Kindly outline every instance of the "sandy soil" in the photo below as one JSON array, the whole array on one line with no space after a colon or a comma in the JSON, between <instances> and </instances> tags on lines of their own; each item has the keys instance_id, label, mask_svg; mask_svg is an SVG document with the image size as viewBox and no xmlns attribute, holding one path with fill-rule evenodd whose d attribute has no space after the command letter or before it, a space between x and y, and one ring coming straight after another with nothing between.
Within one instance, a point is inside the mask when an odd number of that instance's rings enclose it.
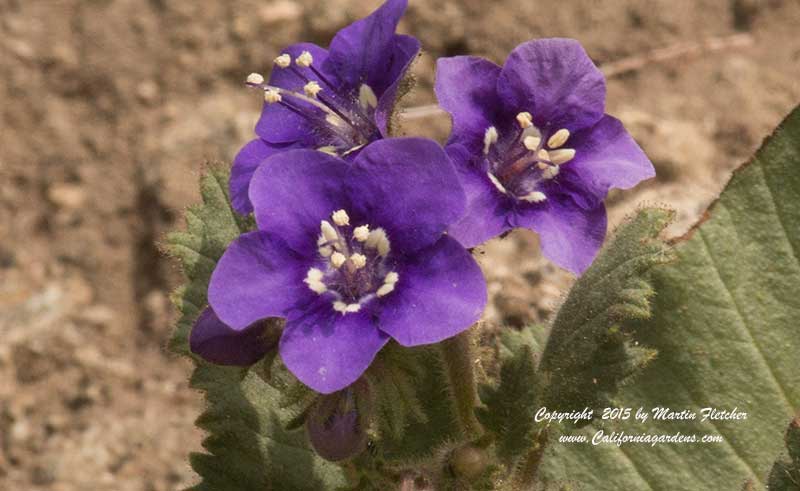
<instances>
[{"instance_id":1,"label":"sandy soil","mask_svg":"<svg viewBox=\"0 0 800 491\"><path fill-rule=\"evenodd\" d=\"M192 424L202 402L187 386L188 363L169 356L163 349L173 315L166 295L180 281L174 264L160 255L154 243L179 222L182 208L197 199L196 179L206 159L230 160L251 134L261 100L241 85L246 73L265 70L283 45L305 39L325 45L336 30L375 7L378 0L238 0L234 1L150 0L0 0L0 489L41 491L172 490L194 482L184 455L199 447L201 436ZM565 36L580 39L599 65L647 53L652 49L740 33L752 34L752 45L656 63L609 79L608 111L622 119L655 162L660 177L632 192L613 194L609 202L613 224L640 202L667 203L680 211L676 232L689 224L721 188L732 168L741 163L800 98L800 4L793 0L686 0L622 1L563 0L559 2L413 0L400 30L420 37L427 52L417 67L419 87L409 104L430 104L434 58L471 52L499 61L518 43L534 37ZM516 325L546 319L572 279L539 257L533 234L515 233L509 239L489 244L480 256L493 292L487 319ZM406 133L443 138L447 119L433 117L406 124Z\"/></svg>"}]
</instances>

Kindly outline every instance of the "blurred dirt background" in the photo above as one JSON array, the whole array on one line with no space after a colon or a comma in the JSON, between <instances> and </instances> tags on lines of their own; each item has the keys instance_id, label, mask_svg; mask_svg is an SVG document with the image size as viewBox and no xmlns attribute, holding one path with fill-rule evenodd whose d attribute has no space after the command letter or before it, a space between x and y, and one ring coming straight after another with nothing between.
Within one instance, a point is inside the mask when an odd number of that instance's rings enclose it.
<instances>
[{"instance_id":1,"label":"blurred dirt background","mask_svg":"<svg viewBox=\"0 0 800 491\"><path fill-rule=\"evenodd\" d=\"M201 436L192 426L202 401L186 384L190 364L166 354L163 348L173 316L167 294L180 280L175 267L154 245L167 230L180 224L181 209L197 199L196 179L208 159L230 160L249 138L260 107L260 96L243 88L244 77L251 71L266 71L282 46L304 39L325 45L339 28L377 7L378 0L243 0L229 1L157 0L0 0L0 489L25 491L174 490L194 482L185 454L199 448ZM723 185L732 169L744 160L800 98L800 2L793 0L562 0L558 2L503 0L412 0L400 30L420 37L427 51L416 68L420 83L407 105L431 104L434 58L471 52L500 62L516 44L534 37L564 36L578 38L599 65L631 58L642 61L651 50L741 34L745 40L725 49L675 56L615 75L608 81L608 111L622 119L656 164L659 177L631 192L613 194L609 201L612 224L641 202L665 203L679 210L678 233L694 220ZM517 233L484 248L480 256L493 292L487 319L517 325L546 319L572 279L539 257L534 234ZM407 122L405 133L445 138L448 118L436 116Z\"/></svg>"}]
</instances>

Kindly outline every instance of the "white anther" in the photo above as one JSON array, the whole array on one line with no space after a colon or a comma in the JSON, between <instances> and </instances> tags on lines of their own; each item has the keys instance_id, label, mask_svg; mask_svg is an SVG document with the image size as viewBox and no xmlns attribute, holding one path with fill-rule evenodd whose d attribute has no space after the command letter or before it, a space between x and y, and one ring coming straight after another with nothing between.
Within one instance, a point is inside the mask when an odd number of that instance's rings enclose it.
<instances>
[{"instance_id":1,"label":"white anther","mask_svg":"<svg viewBox=\"0 0 800 491\"><path fill-rule=\"evenodd\" d=\"M384 283L387 284L394 284L398 282L399 278L399 274L393 271L388 273L387 274L384 279Z\"/></svg>"},{"instance_id":2,"label":"white anther","mask_svg":"<svg viewBox=\"0 0 800 491\"><path fill-rule=\"evenodd\" d=\"M568 162L574 158L576 153L575 149L569 149L565 148L563 149L554 150L550 152L550 160L555 164L559 165Z\"/></svg>"},{"instance_id":3,"label":"white anther","mask_svg":"<svg viewBox=\"0 0 800 491\"><path fill-rule=\"evenodd\" d=\"M274 59L274 63L281 68L287 68L291 63L291 56L288 54L284 53Z\"/></svg>"},{"instance_id":4,"label":"white anther","mask_svg":"<svg viewBox=\"0 0 800 491\"><path fill-rule=\"evenodd\" d=\"M358 303L351 304L347 304L341 301L334 301L333 304L333 309L338 312L345 314L346 313L355 313L360 311L361 305Z\"/></svg>"},{"instance_id":5,"label":"white anther","mask_svg":"<svg viewBox=\"0 0 800 491\"><path fill-rule=\"evenodd\" d=\"M295 61L298 66L304 67L308 67L312 65L313 61L313 57L309 51L303 51L296 59Z\"/></svg>"},{"instance_id":6,"label":"white anther","mask_svg":"<svg viewBox=\"0 0 800 491\"><path fill-rule=\"evenodd\" d=\"M338 241L339 237L337 231L328 221L324 220L321 223L321 232L326 242L334 242Z\"/></svg>"},{"instance_id":7,"label":"white anther","mask_svg":"<svg viewBox=\"0 0 800 491\"><path fill-rule=\"evenodd\" d=\"M506 194L508 192L507 191L503 185L498 179L495 175L490 172L487 172L487 175L494 186L502 193Z\"/></svg>"},{"instance_id":8,"label":"white anther","mask_svg":"<svg viewBox=\"0 0 800 491\"><path fill-rule=\"evenodd\" d=\"M337 115L333 113L328 113L325 118L326 122L333 126L338 127L345 125L344 119L343 121L342 118Z\"/></svg>"},{"instance_id":9,"label":"white anther","mask_svg":"<svg viewBox=\"0 0 800 491\"><path fill-rule=\"evenodd\" d=\"M531 113L527 112L521 112L517 114L516 118L519 125L523 130L532 126L532 117Z\"/></svg>"},{"instance_id":10,"label":"white anther","mask_svg":"<svg viewBox=\"0 0 800 491\"><path fill-rule=\"evenodd\" d=\"M335 224L339 226L345 226L349 225L349 216L344 209L341 209L336 211L332 214L332 218Z\"/></svg>"},{"instance_id":11,"label":"white anther","mask_svg":"<svg viewBox=\"0 0 800 491\"><path fill-rule=\"evenodd\" d=\"M322 89L320 85L315 81L310 81L303 87L304 93L309 97L315 98Z\"/></svg>"},{"instance_id":12,"label":"white anther","mask_svg":"<svg viewBox=\"0 0 800 491\"><path fill-rule=\"evenodd\" d=\"M313 291L318 294L326 293L327 289L326 285L322 281L323 275L322 271L316 268L311 268L308 272L305 280L304 281L309 287Z\"/></svg>"},{"instance_id":13,"label":"white anther","mask_svg":"<svg viewBox=\"0 0 800 491\"><path fill-rule=\"evenodd\" d=\"M542 202L546 200L546 196L543 192L535 191L523 196L519 199L529 202L534 203L538 203Z\"/></svg>"},{"instance_id":14,"label":"white anther","mask_svg":"<svg viewBox=\"0 0 800 491\"><path fill-rule=\"evenodd\" d=\"M548 140L547 145L553 149L558 148L565 144L569 137L571 133L566 129L560 129L551 136Z\"/></svg>"},{"instance_id":15,"label":"white anther","mask_svg":"<svg viewBox=\"0 0 800 491\"><path fill-rule=\"evenodd\" d=\"M317 148L318 149L316 150L329 155L336 156L338 155L334 146L324 146Z\"/></svg>"},{"instance_id":16,"label":"white anther","mask_svg":"<svg viewBox=\"0 0 800 491\"><path fill-rule=\"evenodd\" d=\"M395 284L391 283L384 283L376 292L377 297L382 297L390 293L394 290L395 286Z\"/></svg>"},{"instance_id":17,"label":"white anther","mask_svg":"<svg viewBox=\"0 0 800 491\"><path fill-rule=\"evenodd\" d=\"M545 170L550 167L550 164L543 162L539 161L541 162L537 162L536 166L541 170Z\"/></svg>"},{"instance_id":18,"label":"white anther","mask_svg":"<svg viewBox=\"0 0 800 491\"><path fill-rule=\"evenodd\" d=\"M333 250L331 246L322 246L318 248L318 250L319 254L323 257L330 257L333 252Z\"/></svg>"},{"instance_id":19,"label":"white anther","mask_svg":"<svg viewBox=\"0 0 800 491\"><path fill-rule=\"evenodd\" d=\"M359 102L360 106L364 109L373 108L377 107L378 101L376 95L371 87L365 84L361 84L359 88Z\"/></svg>"},{"instance_id":20,"label":"white anther","mask_svg":"<svg viewBox=\"0 0 800 491\"><path fill-rule=\"evenodd\" d=\"M541 142L541 138L537 136L526 136L523 141L525 148L531 151L535 151L538 149Z\"/></svg>"},{"instance_id":21,"label":"white anther","mask_svg":"<svg viewBox=\"0 0 800 491\"><path fill-rule=\"evenodd\" d=\"M360 311L361 306L359 303L357 303L347 305L345 312L349 313L355 313L359 311Z\"/></svg>"},{"instance_id":22,"label":"white anther","mask_svg":"<svg viewBox=\"0 0 800 491\"><path fill-rule=\"evenodd\" d=\"M525 138L529 137L530 136L541 138L541 133L538 128L534 126L530 126L530 127L523 129L522 133L519 140L524 142Z\"/></svg>"},{"instance_id":23,"label":"white anther","mask_svg":"<svg viewBox=\"0 0 800 491\"><path fill-rule=\"evenodd\" d=\"M378 241L377 246L377 251L379 256L384 257L390 252L390 243L387 237L384 234L380 241Z\"/></svg>"},{"instance_id":24,"label":"white anther","mask_svg":"<svg viewBox=\"0 0 800 491\"><path fill-rule=\"evenodd\" d=\"M269 89L264 92L264 100L269 104L280 102L282 98L281 94L277 90Z\"/></svg>"},{"instance_id":25,"label":"white anther","mask_svg":"<svg viewBox=\"0 0 800 491\"><path fill-rule=\"evenodd\" d=\"M381 228L377 228L377 229L370 231L367 239L365 242L365 247L374 249L377 248L379 242L383 241L386 237L385 231Z\"/></svg>"},{"instance_id":26,"label":"white anther","mask_svg":"<svg viewBox=\"0 0 800 491\"><path fill-rule=\"evenodd\" d=\"M490 147L498 141L498 134L497 130L494 126L490 126L490 127L486 129L484 137L484 149L483 153L488 154Z\"/></svg>"},{"instance_id":27,"label":"white anther","mask_svg":"<svg viewBox=\"0 0 800 491\"><path fill-rule=\"evenodd\" d=\"M360 269L366 266L367 260L366 256L359 253L355 253L351 255L350 259L355 269Z\"/></svg>"},{"instance_id":28,"label":"white anther","mask_svg":"<svg viewBox=\"0 0 800 491\"><path fill-rule=\"evenodd\" d=\"M339 252L333 252L330 257L330 261L334 268L338 269L345 263L347 259L345 255Z\"/></svg>"},{"instance_id":29,"label":"white anther","mask_svg":"<svg viewBox=\"0 0 800 491\"><path fill-rule=\"evenodd\" d=\"M370 231L368 225L363 225L356 227L353 231L353 238L360 242L364 242L368 239Z\"/></svg>"},{"instance_id":30,"label":"white anther","mask_svg":"<svg viewBox=\"0 0 800 491\"><path fill-rule=\"evenodd\" d=\"M545 179L551 179L558 175L559 171L559 167L557 166L546 166L542 173L542 178Z\"/></svg>"},{"instance_id":31,"label":"white anther","mask_svg":"<svg viewBox=\"0 0 800 491\"><path fill-rule=\"evenodd\" d=\"M540 149L537 153L536 155L539 160L548 161L550 161L550 155L547 150L543 149Z\"/></svg>"},{"instance_id":32,"label":"white anther","mask_svg":"<svg viewBox=\"0 0 800 491\"><path fill-rule=\"evenodd\" d=\"M247 76L246 82L249 84L258 85L264 83L264 78L261 74L257 73L252 73Z\"/></svg>"}]
</instances>

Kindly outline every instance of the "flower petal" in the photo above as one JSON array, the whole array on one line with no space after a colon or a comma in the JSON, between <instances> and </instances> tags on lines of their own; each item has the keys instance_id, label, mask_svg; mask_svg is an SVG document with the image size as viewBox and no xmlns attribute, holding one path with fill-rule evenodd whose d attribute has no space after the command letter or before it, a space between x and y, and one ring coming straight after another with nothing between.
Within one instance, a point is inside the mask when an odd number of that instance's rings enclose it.
<instances>
[{"instance_id":1,"label":"flower petal","mask_svg":"<svg viewBox=\"0 0 800 491\"><path fill-rule=\"evenodd\" d=\"M269 324L263 322L257 322L242 330L235 330L226 325L219 319L211 308L206 308L195 322L190 335L190 348L193 353L212 363L220 365L248 366L258 361L271 349L278 343L271 345L264 336Z\"/></svg>"},{"instance_id":2,"label":"flower petal","mask_svg":"<svg viewBox=\"0 0 800 491\"><path fill-rule=\"evenodd\" d=\"M629 189L642 181L655 176L654 167L648 158L626 130L620 121L606 114L596 125L589 129L580 132L570 139L569 146L576 149L575 159L562 166L563 175L598 201L602 201L606 196L610 188Z\"/></svg>"},{"instance_id":3,"label":"flower petal","mask_svg":"<svg viewBox=\"0 0 800 491\"><path fill-rule=\"evenodd\" d=\"M394 138L374 142L366 147L353 162L353 169L347 184L354 210L371 221L371 226L382 226L386 231L393 249L397 246L402 252L410 253L434 243L451 223L460 218L463 213L466 201L453 166L443 149L433 140L418 138Z\"/></svg>"},{"instance_id":4,"label":"flower petal","mask_svg":"<svg viewBox=\"0 0 800 491\"><path fill-rule=\"evenodd\" d=\"M460 142L472 151L477 152L482 148L484 136L488 127L494 125L502 105L496 91L497 80L502 68L487 60L472 56L458 56L438 59L436 68L435 91L439 105L452 116L452 130L449 142Z\"/></svg>"},{"instance_id":5,"label":"flower petal","mask_svg":"<svg viewBox=\"0 0 800 491\"><path fill-rule=\"evenodd\" d=\"M485 170L478 167L468 150L459 144L452 144L445 148L456 168L467 199L466 211L461 219L448 228L448 234L459 241L465 247L470 248L478 245L511 229L508 220L513 206L508 197L504 196L490 181Z\"/></svg>"},{"instance_id":6,"label":"flower petal","mask_svg":"<svg viewBox=\"0 0 800 491\"><path fill-rule=\"evenodd\" d=\"M248 195L249 187L252 177L258 165L268 157L276 153L286 150L290 147L271 144L257 137L245 145L236 156L232 166L229 186L232 206L239 214L246 215L253 211L253 207Z\"/></svg>"},{"instance_id":7,"label":"flower petal","mask_svg":"<svg viewBox=\"0 0 800 491\"><path fill-rule=\"evenodd\" d=\"M368 84L379 98L393 82L389 69L394 51L395 30L407 6L407 0L387 0L384 4L366 18L356 21L338 32L330 44L328 59L324 66L325 70L337 74L340 80L352 89L358 89L362 83Z\"/></svg>"},{"instance_id":8,"label":"flower petal","mask_svg":"<svg viewBox=\"0 0 800 491\"><path fill-rule=\"evenodd\" d=\"M314 125L305 117L289 109L278 103L272 104L263 103L261 116L256 125L255 130L256 134L268 142L280 144L297 142L309 147L314 147ZM313 55L315 67L321 67L324 63L328 56L328 51L311 43L300 43L288 47L283 52L291 56L292 64L288 67L284 68L274 65L269 81L270 85L302 93L307 80L317 80L318 78L311 69L298 66L293 61L304 51L308 51ZM289 97L285 97L286 102L302 109L303 113L309 115L319 113L321 122L325 116L322 112L308 104ZM327 79L330 75L324 73ZM330 83L336 83L334 78Z\"/></svg>"},{"instance_id":9,"label":"flower petal","mask_svg":"<svg viewBox=\"0 0 800 491\"><path fill-rule=\"evenodd\" d=\"M603 117L606 91L604 77L588 56L580 44L576 40L555 38L530 41L522 44L513 50L506 62L498 79L497 90L507 106L519 111L531 112L535 125L542 128L548 125L554 130L564 128L572 132L592 126Z\"/></svg>"},{"instance_id":10,"label":"flower petal","mask_svg":"<svg viewBox=\"0 0 800 491\"><path fill-rule=\"evenodd\" d=\"M389 337L377 328L370 312L366 311L342 315L333 311L330 301L320 299L316 302L316 308L307 308L303 315L289 319L281 339L279 348L282 359L289 370L302 382L317 392L326 394L340 390L357 380L368 367L378 352L388 341Z\"/></svg>"},{"instance_id":11,"label":"flower petal","mask_svg":"<svg viewBox=\"0 0 800 491\"><path fill-rule=\"evenodd\" d=\"M403 35L395 35L391 67L388 71L387 79L392 81L379 97L378 104L375 115L376 122L383 136L388 138L389 134L388 126L397 101L398 90L402 84L405 76L420 50L420 42L414 37Z\"/></svg>"},{"instance_id":12,"label":"flower petal","mask_svg":"<svg viewBox=\"0 0 800 491\"><path fill-rule=\"evenodd\" d=\"M316 254L316 242L320 232L320 221L330 219L331 213L339 209L349 210L344 184L350 166L340 159L318 151L304 149L284 152L271 157L257 169L251 183L249 195L254 207L256 221L260 230L268 230L286 240L289 245L301 254Z\"/></svg>"},{"instance_id":13,"label":"flower petal","mask_svg":"<svg viewBox=\"0 0 800 491\"><path fill-rule=\"evenodd\" d=\"M602 203L591 209L585 209L579 206L566 195L551 195L545 203L534 205L519 205L512 220L513 225L530 229L538 233L543 255L559 266L579 275L590 265L604 241L607 225L606 211Z\"/></svg>"},{"instance_id":14,"label":"flower petal","mask_svg":"<svg viewBox=\"0 0 800 491\"><path fill-rule=\"evenodd\" d=\"M453 336L467 329L479 319L487 301L486 284L481 270L470 254L455 239L445 236L435 244L417 254L399 268L399 279L395 290L384 298L379 327L402 345L407 346L435 343Z\"/></svg>"},{"instance_id":15,"label":"flower petal","mask_svg":"<svg viewBox=\"0 0 800 491\"><path fill-rule=\"evenodd\" d=\"M233 329L241 331L256 321L269 317L284 317L287 310L296 303L310 298L312 294L303 282L310 264L290 248L285 241L273 232L256 231L244 234L231 243L221 258L212 274L208 294L209 302L219 318Z\"/></svg>"}]
</instances>

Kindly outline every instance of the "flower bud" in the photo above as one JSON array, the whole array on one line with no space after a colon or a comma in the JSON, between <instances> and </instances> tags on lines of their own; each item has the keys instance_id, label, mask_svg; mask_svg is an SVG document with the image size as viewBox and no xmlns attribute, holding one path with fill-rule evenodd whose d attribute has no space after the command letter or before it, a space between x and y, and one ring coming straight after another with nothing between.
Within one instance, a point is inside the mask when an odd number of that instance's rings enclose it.
<instances>
[{"instance_id":1,"label":"flower bud","mask_svg":"<svg viewBox=\"0 0 800 491\"><path fill-rule=\"evenodd\" d=\"M370 416L369 386L365 381L359 380L342 390L334 393L320 396L310 411L306 421L306 429L313 448L324 459L335 462L353 457L361 453L366 448L368 439L367 432Z\"/></svg>"},{"instance_id":2,"label":"flower bud","mask_svg":"<svg viewBox=\"0 0 800 491\"><path fill-rule=\"evenodd\" d=\"M452 451L449 462L450 467L453 473L457 478L469 480L475 479L483 473L487 466L488 462L486 453L483 449L471 444L467 444Z\"/></svg>"}]
</instances>

